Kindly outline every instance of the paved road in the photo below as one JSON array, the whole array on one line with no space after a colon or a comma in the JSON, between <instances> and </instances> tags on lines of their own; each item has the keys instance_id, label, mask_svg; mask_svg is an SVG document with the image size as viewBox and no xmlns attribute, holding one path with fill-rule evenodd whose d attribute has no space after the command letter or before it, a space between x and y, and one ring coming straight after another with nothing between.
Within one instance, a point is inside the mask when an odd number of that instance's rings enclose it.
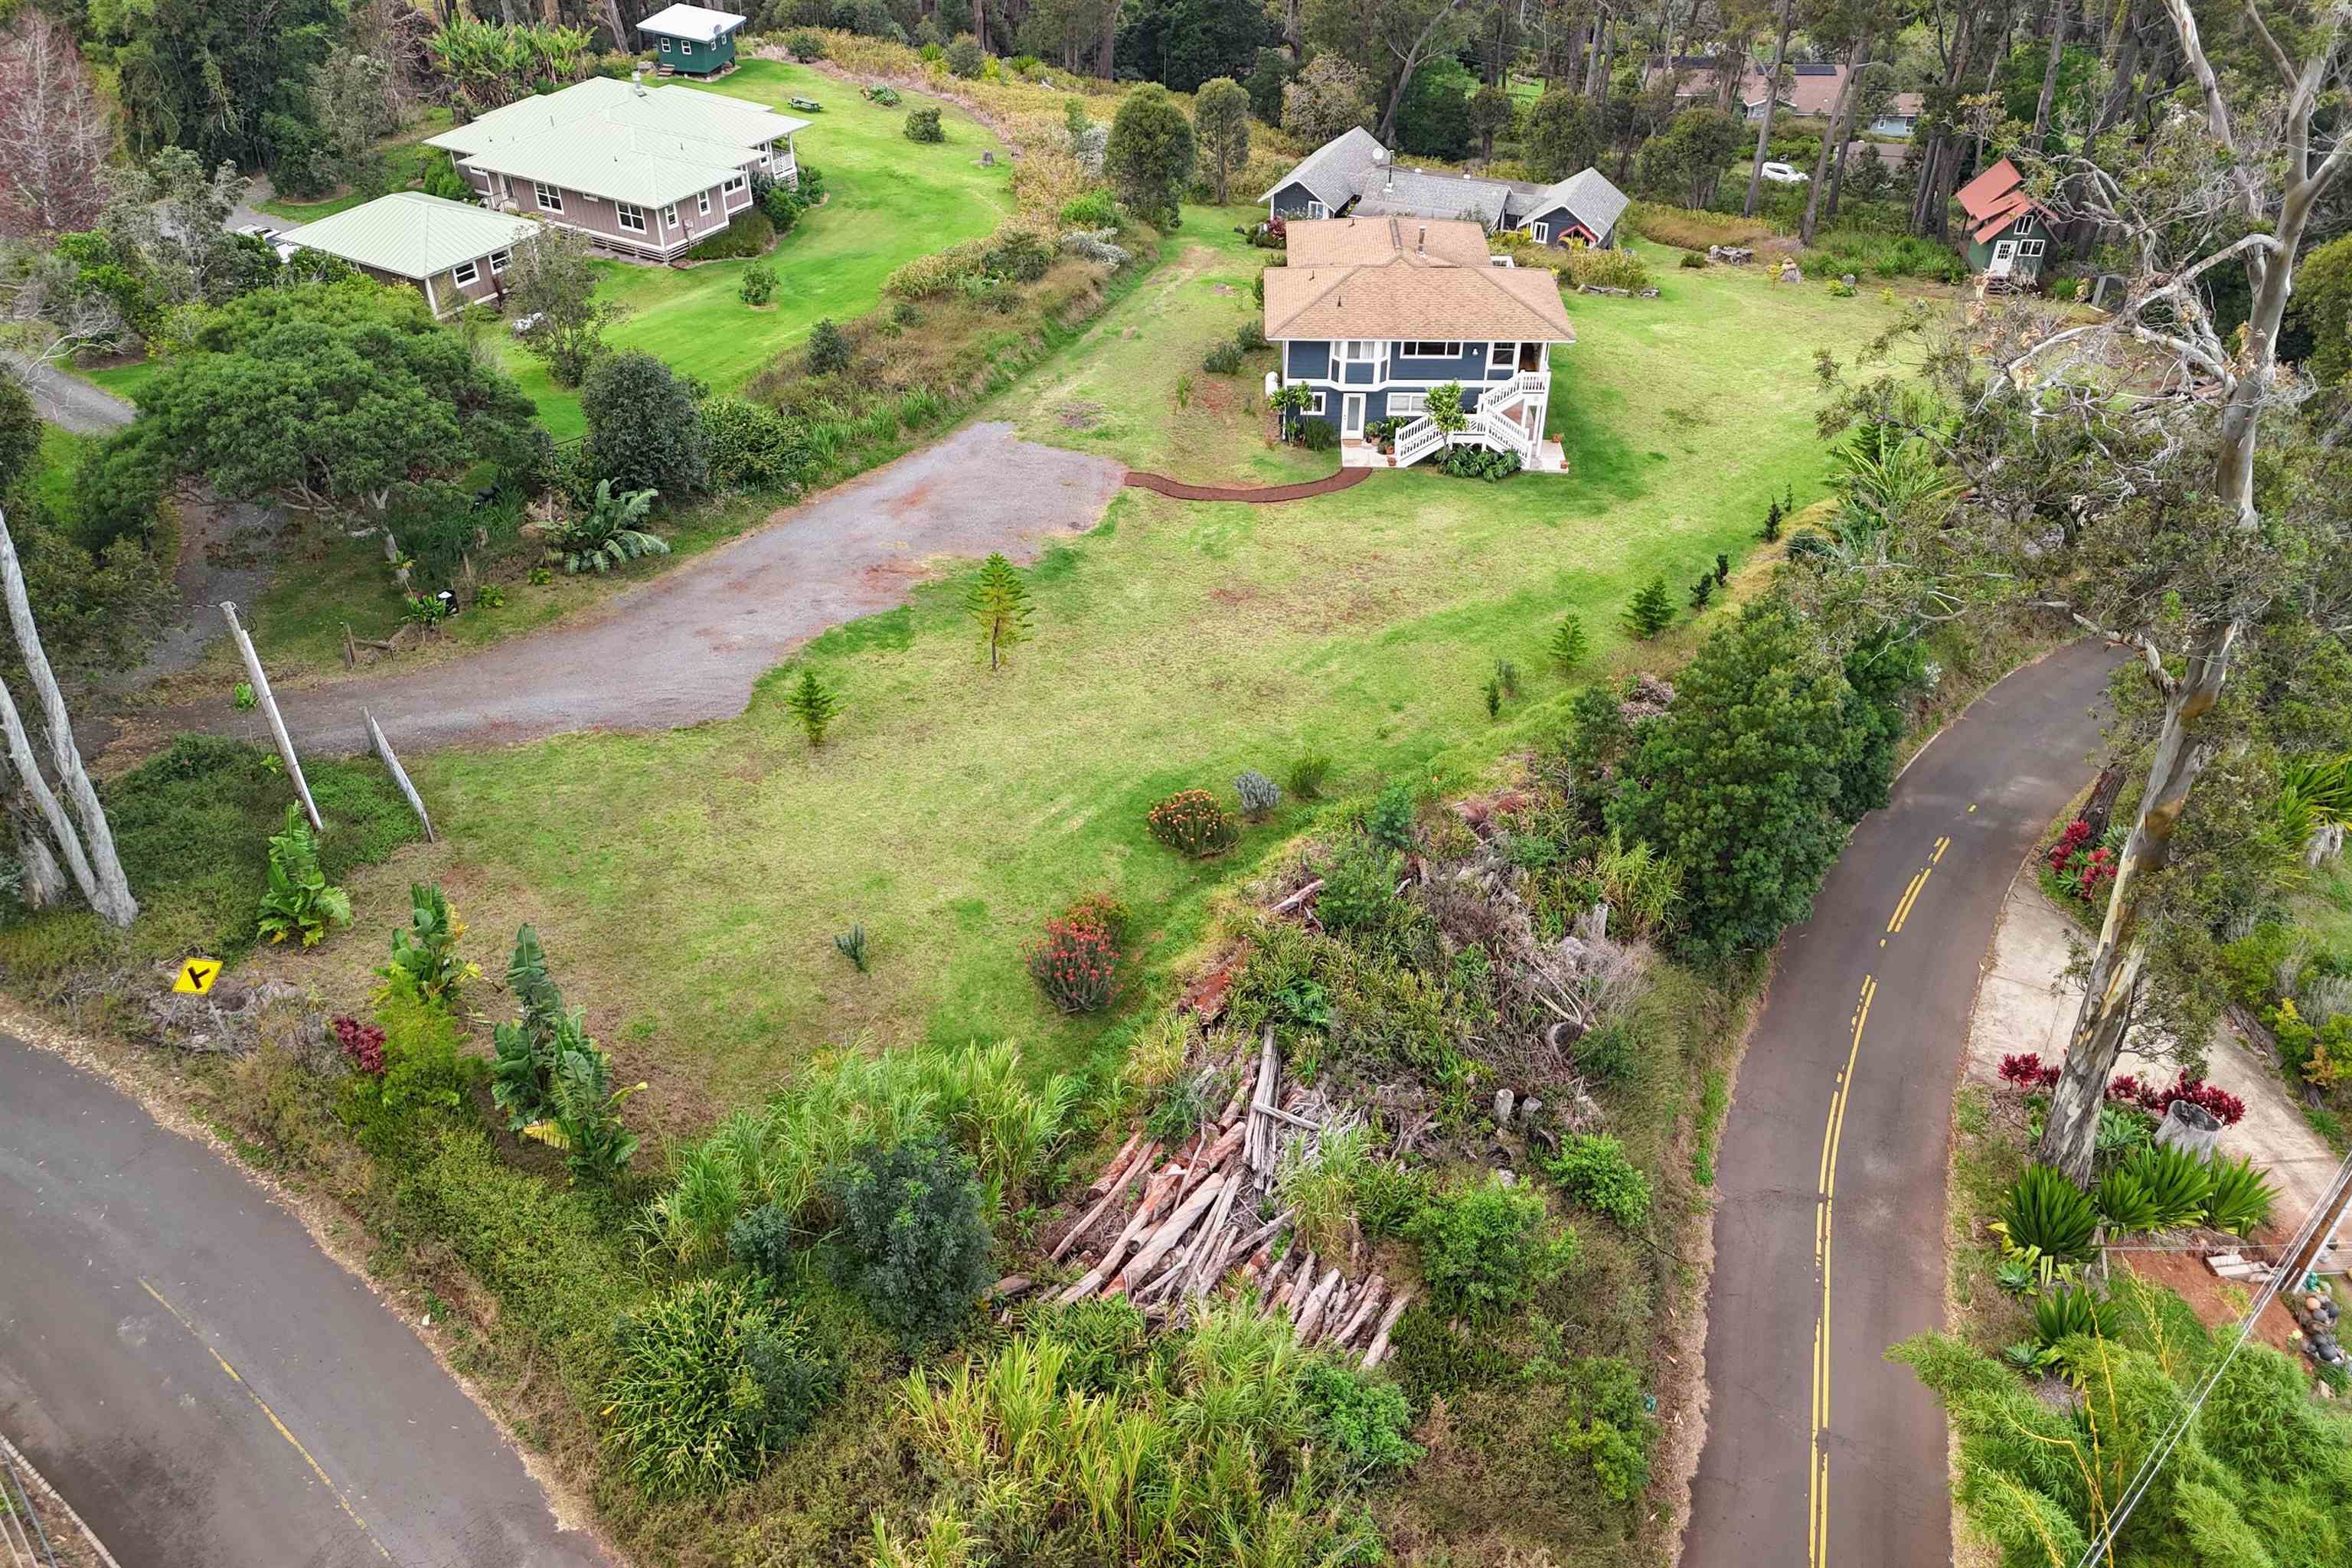
<instances>
[{"instance_id":1,"label":"paved road","mask_svg":"<svg viewBox=\"0 0 2352 1568\"><path fill-rule=\"evenodd\" d=\"M69 431L89 435L103 435L131 423L137 414L134 405L58 369L13 353L0 355L31 392L39 416Z\"/></svg>"},{"instance_id":2,"label":"paved road","mask_svg":"<svg viewBox=\"0 0 2352 1568\"><path fill-rule=\"evenodd\" d=\"M1124 478L1120 464L1017 439L1007 423L980 423L815 498L747 535L615 597L599 611L458 659L276 692L292 736L305 751L359 752L366 745L360 709L365 703L403 753L457 743L504 744L591 729L662 730L740 714L757 680L810 638L852 619L900 605L937 557L977 558L1000 550L1017 562L1034 557L1047 542L1094 525ZM173 726L242 733L251 726L226 700L172 714Z\"/></svg>"},{"instance_id":3,"label":"paved road","mask_svg":"<svg viewBox=\"0 0 2352 1568\"><path fill-rule=\"evenodd\" d=\"M1706 1359L1711 1406L1682 1562L1685 1568L1947 1564L1951 1557L1945 1421L1910 1372L1884 1361L1888 1345L1943 1323L1945 1191L1949 1101L1965 1056L1976 980L2001 898L2037 833L2093 772L2085 757L2096 732L2085 715L2101 698L2113 657L2095 644L2080 644L2011 675L1986 693L1905 773L1889 807L1864 820L1821 892L1813 919L1786 936L1770 995L1746 1054L1724 1142Z\"/></svg>"},{"instance_id":4,"label":"paved road","mask_svg":"<svg viewBox=\"0 0 2352 1568\"><path fill-rule=\"evenodd\" d=\"M247 1568L588 1568L606 1562L587 1534L558 1530L544 1494L484 1415L366 1286L320 1251L301 1224L209 1148L160 1128L111 1086L50 1053L0 1036L0 1430L7 1430L126 1567Z\"/></svg>"}]
</instances>

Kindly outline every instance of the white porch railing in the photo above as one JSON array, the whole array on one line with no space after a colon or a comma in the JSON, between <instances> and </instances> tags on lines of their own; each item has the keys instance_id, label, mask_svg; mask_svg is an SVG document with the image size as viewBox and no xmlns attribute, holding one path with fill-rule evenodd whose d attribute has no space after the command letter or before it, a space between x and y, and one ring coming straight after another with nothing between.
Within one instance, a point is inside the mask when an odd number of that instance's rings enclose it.
<instances>
[{"instance_id":1,"label":"white porch railing","mask_svg":"<svg viewBox=\"0 0 2352 1568\"><path fill-rule=\"evenodd\" d=\"M1396 433L1394 437L1396 466L1401 468L1409 466L1446 445L1445 434L1424 414Z\"/></svg>"},{"instance_id":2,"label":"white porch railing","mask_svg":"<svg viewBox=\"0 0 2352 1568\"><path fill-rule=\"evenodd\" d=\"M1524 427L1516 417L1482 409L1469 416L1471 423L1465 435L1483 435L1498 446L1516 453L1524 467L1533 468L1536 464L1538 440L1534 434Z\"/></svg>"}]
</instances>

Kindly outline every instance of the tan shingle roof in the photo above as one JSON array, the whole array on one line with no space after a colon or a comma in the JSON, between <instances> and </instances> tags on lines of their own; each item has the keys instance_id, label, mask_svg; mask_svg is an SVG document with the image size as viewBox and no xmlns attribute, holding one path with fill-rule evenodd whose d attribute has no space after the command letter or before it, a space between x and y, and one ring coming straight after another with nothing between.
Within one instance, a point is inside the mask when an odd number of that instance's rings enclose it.
<instances>
[{"instance_id":1,"label":"tan shingle roof","mask_svg":"<svg viewBox=\"0 0 2352 1568\"><path fill-rule=\"evenodd\" d=\"M1265 272L1265 331L1270 339L1485 339L1573 342L1574 334L1551 271L1491 266L1483 232L1476 224L1393 218L1294 221L1288 226L1287 265Z\"/></svg>"}]
</instances>

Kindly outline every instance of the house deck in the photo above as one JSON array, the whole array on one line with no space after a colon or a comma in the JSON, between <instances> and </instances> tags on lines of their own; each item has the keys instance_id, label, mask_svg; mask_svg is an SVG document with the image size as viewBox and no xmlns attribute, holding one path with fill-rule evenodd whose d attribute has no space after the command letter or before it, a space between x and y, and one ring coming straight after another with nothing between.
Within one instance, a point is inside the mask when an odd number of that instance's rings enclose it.
<instances>
[{"instance_id":1,"label":"house deck","mask_svg":"<svg viewBox=\"0 0 2352 1568\"><path fill-rule=\"evenodd\" d=\"M1394 465L1393 455L1381 453L1376 445L1360 439L1343 438L1339 449L1342 468L1387 468ZM1562 443L1555 439L1545 439L1538 444L1537 461L1521 471L1546 473L1563 473L1569 470Z\"/></svg>"}]
</instances>

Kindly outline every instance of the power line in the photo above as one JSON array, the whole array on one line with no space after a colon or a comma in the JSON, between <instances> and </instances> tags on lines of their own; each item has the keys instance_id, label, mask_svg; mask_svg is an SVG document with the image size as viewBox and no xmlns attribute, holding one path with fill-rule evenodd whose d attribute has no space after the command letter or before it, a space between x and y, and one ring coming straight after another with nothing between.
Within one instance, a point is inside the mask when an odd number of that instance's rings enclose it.
<instances>
[{"instance_id":1,"label":"power line","mask_svg":"<svg viewBox=\"0 0 2352 1568\"><path fill-rule=\"evenodd\" d=\"M2186 1411L2168 1428L2161 1443L2143 1462L2117 1510L2111 1514L2074 1566L2089 1568L2103 1549L2112 1552L2116 1535L2200 1410L2212 1389L2251 1336L2262 1314L2280 1292L2284 1280L2284 1268L2275 1268L2242 1321L2239 1332L2219 1363L2206 1374ZM2287 1257L2295 1258L2315 1229L2331 1222L2337 1200L2352 1182L2352 1153L2347 1153L2300 1227Z\"/></svg>"}]
</instances>

